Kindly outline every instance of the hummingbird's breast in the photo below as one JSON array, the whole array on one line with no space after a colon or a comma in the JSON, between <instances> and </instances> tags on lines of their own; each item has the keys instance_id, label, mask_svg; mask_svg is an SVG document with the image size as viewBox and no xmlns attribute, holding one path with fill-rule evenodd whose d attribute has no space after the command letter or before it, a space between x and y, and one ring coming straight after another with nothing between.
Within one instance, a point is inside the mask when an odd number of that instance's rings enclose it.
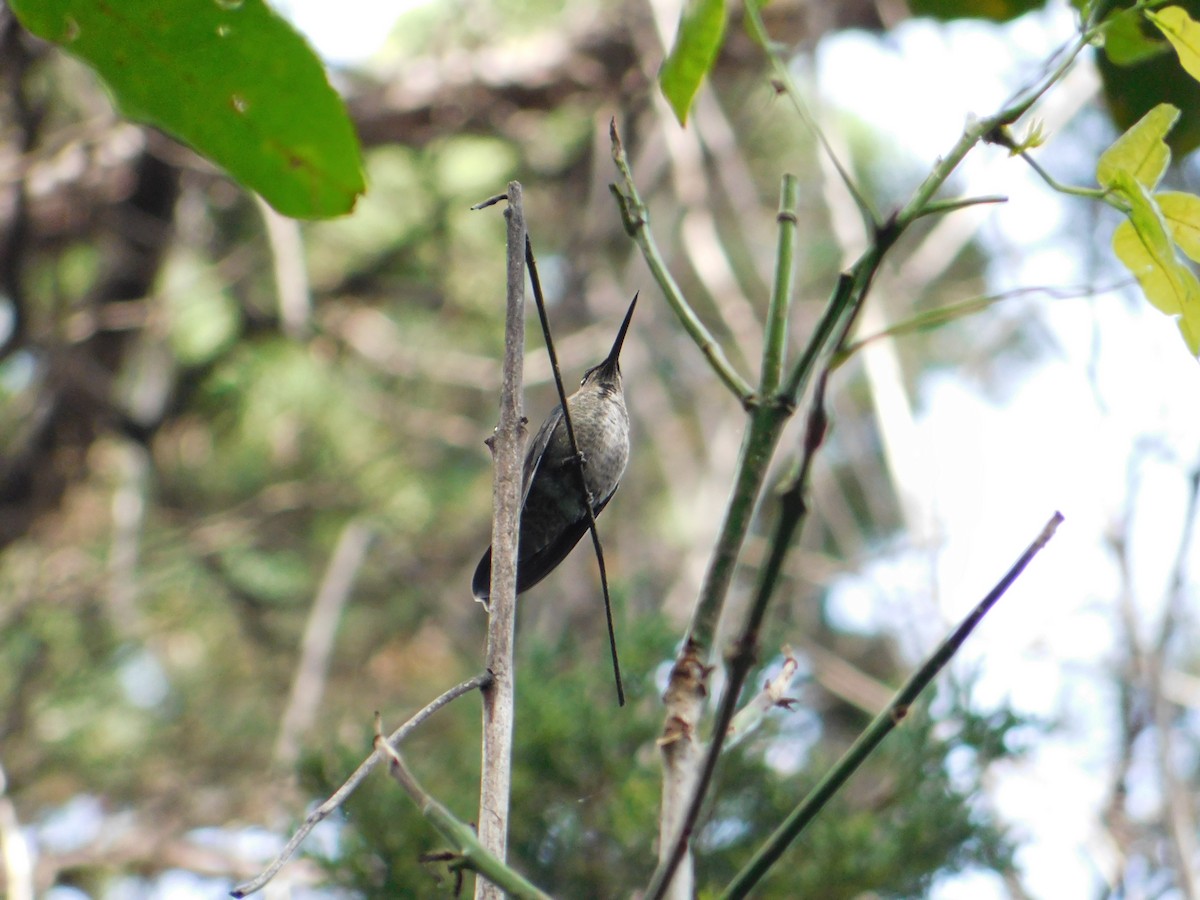
<instances>
[{"instance_id":1,"label":"hummingbird's breast","mask_svg":"<svg viewBox=\"0 0 1200 900\"><path fill-rule=\"evenodd\" d=\"M621 389L605 385L593 390L581 390L568 401L577 443L586 461L585 476L589 491L596 500L606 497L613 491L624 473L630 453L629 420Z\"/></svg>"}]
</instances>

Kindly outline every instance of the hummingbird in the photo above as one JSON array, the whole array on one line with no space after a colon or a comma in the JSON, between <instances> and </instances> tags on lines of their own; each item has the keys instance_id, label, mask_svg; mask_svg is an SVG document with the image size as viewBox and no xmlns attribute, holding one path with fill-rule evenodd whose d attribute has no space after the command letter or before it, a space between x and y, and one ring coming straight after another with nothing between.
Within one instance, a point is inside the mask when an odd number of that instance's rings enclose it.
<instances>
[{"instance_id":1,"label":"hummingbird","mask_svg":"<svg viewBox=\"0 0 1200 900\"><path fill-rule=\"evenodd\" d=\"M557 567L589 529L589 520L561 405L553 410L539 428L527 450L523 467L523 496L519 532L516 594L521 594L544 579ZM593 515L598 516L614 495L628 462L630 421L624 400L619 356L638 298L635 293L610 352L604 360L584 373L579 390L566 399ZM475 598L486 604L490 597L491 547L487 549L474 572L472 588Z\"/></svg>"}]
</instances>

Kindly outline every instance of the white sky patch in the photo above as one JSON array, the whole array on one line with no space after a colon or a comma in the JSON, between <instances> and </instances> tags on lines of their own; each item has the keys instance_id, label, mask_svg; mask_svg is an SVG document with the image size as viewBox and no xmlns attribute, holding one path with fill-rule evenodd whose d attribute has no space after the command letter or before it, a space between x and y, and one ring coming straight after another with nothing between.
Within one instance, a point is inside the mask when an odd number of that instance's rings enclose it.
<instances>
[{"instance_id":1,"label":"white sky patch","mask_svg":"<svg viewBox=\"0 0 1200 900\"><path fill-rule=\"evenodd\" d=\"M307 37L321 56L332 65L351 65L366 61L382 48L400 15L409 10L427 4L430 0L318 0L272 0L271 5Z\"/></svg>"},{"instance_id":2,"label":"white sky patch","mask_svg":"<svg viewBox=\"0 0 1200 900\"><path fill-rule=\"evenodd\" d=\"M935 551L935 580L919 565L930 550L899 551L840 583L832 604L837 623L869 630L890 622L908 597L912 658L923 656L987 591L1056 508L1067 517L1056 537L970 638L954 664L978 672L974 699L985 707L1008 700L1026 714L1063 719L1063 732L1035 738L1029 759L1002 768L990 796L1000 812L1027 839L1017 858L1028 888L1039 899L1093 894L1106 864L1100 817L1118 744L1109 667L1115 652L1119 571L1105 543L1134 496L1131 553L1138 613L1154 627L1161 610L1184 514L1185 468L1200 458L1200 366L1187 354L1174 323L1137 297L1110 295L1087 299L1037 298L993 309L1029 311L1056 343L1052 357L1013 381L1000 402L984 396L953 373L930 373L921 382L917 419L921 444L932 458L933 499L943 539ZM1074 33L1069 9L1024 17L1004 30L981 24L910 22L882 39L853 32L822 41L818 54L819 84L827 102L877 126L904 152L928 165L957 141L967 114L989 114L1038 74L1041 61ZM1064 235L1064 203L1087 203L1057 196L1025 164L984 147L970 156L952 183L967 194L1006 194L1010 202L995 208L981 239L999 253L988 266L989 290L1077 285L1090 275L1081 242ZM940 884L938 898L989 896L974 875ZM1131 795L1152 816L1161 798L1148 782ZM1088 92L1087 71L1073 89ZM1131 457L1139 478L1130 483Z\"/></svg>"}]
</instances>

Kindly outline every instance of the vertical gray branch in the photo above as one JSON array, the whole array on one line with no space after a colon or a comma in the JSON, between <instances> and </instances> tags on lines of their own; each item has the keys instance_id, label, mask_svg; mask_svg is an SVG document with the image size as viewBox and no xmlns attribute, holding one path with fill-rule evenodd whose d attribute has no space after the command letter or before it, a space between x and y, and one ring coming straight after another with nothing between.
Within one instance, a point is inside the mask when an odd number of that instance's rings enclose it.
<instances>
[{"instance_id":1,"label":"vertical gray branch","mask_svg":"<svg viewBox=\"0 0 1200 900\"><path fill-rule=\"evenodd\" d=\"M524 425L522 401L526 238L521 185L514 181L507 186L507 293L505 349L499 422L492 444L495 466L490 613L485 664L494 681L483 690L483 727L480 802L478 826L481 845L501 861L506 859L511 766L514 698L514 660L516 557L521 502ZM475 900L500 900L504 893L484 878L476 879Z\"/></svg>"},{"instance_id":2,"label":"vertical gray branch","mask_svg":"<svg viewBox=\"0 0 1200 900\"><path fill-rule=\"evenodd\" d=\"M323 693L339 621L373 537L373 531L361 520L352 520L344 527L318 591L305 628L298 665L274 750L275 758L283 769L287 770L294 766L299 757L301 737L314 723Z\"/></svg>"}]
</instances>

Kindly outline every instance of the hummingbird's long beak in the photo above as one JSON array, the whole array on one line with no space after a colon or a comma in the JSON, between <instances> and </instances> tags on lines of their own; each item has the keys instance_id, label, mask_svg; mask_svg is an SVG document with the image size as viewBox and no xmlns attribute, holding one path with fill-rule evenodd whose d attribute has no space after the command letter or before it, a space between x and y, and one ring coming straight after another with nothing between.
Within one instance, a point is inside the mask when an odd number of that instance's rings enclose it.
<instances>
[{"instance_id":1,"label":"hummingbird's long beak","mask_svg":"<svg viewBox=\"0 0 1200 900\"><path fill-rule=\"evenodd\" d=\"M640 292L637 292L633 298L609 354L597 368L610 373L618 372L618 362L623 343L633 315Z\"/></svg>"}]
</instances>

